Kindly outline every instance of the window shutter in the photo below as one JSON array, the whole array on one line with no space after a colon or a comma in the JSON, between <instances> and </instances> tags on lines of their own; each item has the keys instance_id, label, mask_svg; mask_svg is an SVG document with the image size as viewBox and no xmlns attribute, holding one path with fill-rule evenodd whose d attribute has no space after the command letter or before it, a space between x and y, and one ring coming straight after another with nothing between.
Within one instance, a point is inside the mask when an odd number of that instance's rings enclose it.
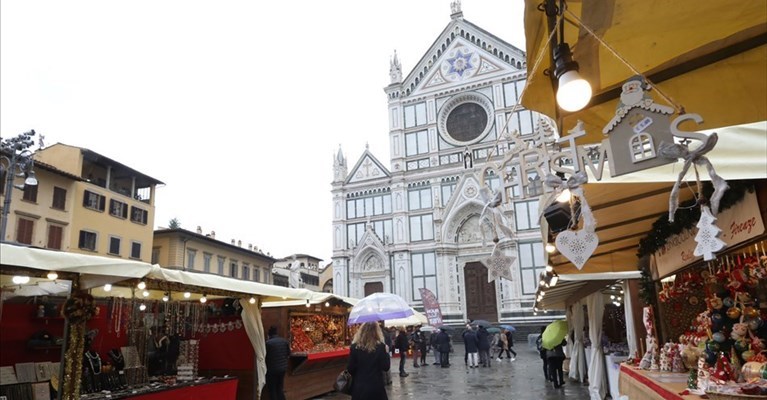
<instances>
[{"instance_id":1,"label":"window shutter","mask_svg":"<svg viewBox=\"0 0 767 400\"><path fill-rule=\"evenodd\" d=\"M105 209L105 203L106 197L104 196L99 196L99 209L100 211L104 211Z\"/></svg>"},{"instance_id":2,"label":"window shutter","mask_svg":"<svg viewBox=\"0 0 767 400\"><path fill-rule=\"evenodd\" d=\"M122 218L126 218L127 220L128 208L127 204L124 204L122 208Z\"/></svg>"},{"instance_id":3,"label":"window shutter","mask_svg":"<svg viewBox=\"0 0 767 400\"><path fill-rule=\"evenodd\" d=\"M86 190L84 193L83 204L84 207L88 207L89 203L89 199L92 193ZM81 237L82 239L82 236Z\"/></svg>"},{"instance_id":4,"label":"window shutter","mask_svg":"<svg viewBox=\"0 0 767 400\"><path fill-rule=\"evenodd\" d=\"M84 248L85 242L86 231L80 231L79 234L79 240L78 247L80 248Z\"/></svg>"}]
</instances>

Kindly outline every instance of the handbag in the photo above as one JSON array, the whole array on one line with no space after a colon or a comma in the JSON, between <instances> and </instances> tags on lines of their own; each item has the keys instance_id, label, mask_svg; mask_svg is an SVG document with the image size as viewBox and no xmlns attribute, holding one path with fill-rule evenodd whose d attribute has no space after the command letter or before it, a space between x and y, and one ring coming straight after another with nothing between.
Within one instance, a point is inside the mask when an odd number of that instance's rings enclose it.
<instances>
[{"instance_id":1,"label":"handbag","mask_svg":"<svg viewBox=\"0 0 767 400\"><path fill-rule=\"evenodd\" d=\"M333 388L337 391L346 394L351 394L352 378L351 374L346 370L341 371L337 377L334 383Z\"/></svg>"}]
</instances>

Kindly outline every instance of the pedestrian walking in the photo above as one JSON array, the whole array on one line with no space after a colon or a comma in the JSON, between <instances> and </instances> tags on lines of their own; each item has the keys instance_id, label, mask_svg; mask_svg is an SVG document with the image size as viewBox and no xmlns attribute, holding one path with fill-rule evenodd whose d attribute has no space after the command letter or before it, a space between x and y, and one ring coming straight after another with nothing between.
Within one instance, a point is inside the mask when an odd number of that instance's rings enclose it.
<instances>
[{"instance_id":1,"label":"pedestrian walking","mask_svg":"<svg viewBox=\"0 0 767 400\"><path fill-rule=\"evenodd\" d=\"M468 356L468 364L467 364L469 368L478 368L478 340L476 332L470 328L463 336L466 352Z\"/></svg>"},{"instance_id":2,"label":"pedestrian walking","mask_svg":"<svg viewBox=\"0 0 767 400\"><path fill-rule=\"evenodd\" d=\"M369 322L362 325L355 335L351 346L347 370L352 375L351 396L352 400L388 400L384 378L384 372L390 370L390 359L387 353L384 341L384 335L379 325L374 322Z\"/></svg>"},{"instance_id":3,"label":"pedestrian walking","mask_svg":"<svg viewBox=\"0 0 767 400\"><path fill-rule=\"evenodd\" d=\"M440 331L437 335L437 344L440 354L440 363L442 368L449 368L449 355L451 347L451 341L449 336L444 328L440 328Z\"/></svg>"},{"instance_id":4,"label":"pedestrian walking","mask_svg":"<svg viewBox=\"0 0 767 400\"><path fill-rule=\"evenodd\" d=\"M477 333L478 346L479 360L480 364L484 367L490 367L490 344L489 333L484 326L479 326Z\"/></svg>"},{"instance_id":5,"label":"pedestrian walking","mask_svg":"<svg viewBox=\"0 0 767 400\"><path fill-rule=\"evenodd\" d=\"M567 343L564 339L563 341L552 349L547 351L549 374L549 378L554 384L555 388L559 388L565 384L563 376L563 362L565 358L563 346Z\"/></svg>"},{"instance_id":6,"label":"pedestrian walking","mask_svg":"<svg viewBox=\"0 0 767 400\"><path fill-rule=\"evenodd\" d=\"M430 342L432 349L434 353L434 360L435 360L433 365L440 365L441 361L439 347L437 342L438 332L432 332L429 337Z\"/></svg>"},{"instance_id":7,"label":"pedestrian walking","mask_svg":"<svg viewBox=\"0 0 767 400\"><path fill-rule=\"evenodd\" d=\"M381 322L382 334L384 338L384 344L385 342L387 356L391 363L391 358L393 350L393 344L392 335L389 329L385 328ZM391 373L390 369L383 372L385 384L390 386L392 383Z\"/></svg>"},{"instance_id":8,"label":"pedestrian walking","mask_svg":"<svg viewBox=\"0 0 767 400\"><path fill-rule=\"evenodd\" d=\"M278 335L278 330L276 326L271 326L268 331L269 338L265 343L266 351L265 362L267 369L265 382L269 393L270 399L279 400L285 400L284 389L284 377L287 370L290 353L290 346L287 340Z\"/></svg>"},{"instance_id":9,"label":"pedestrian walking","mask_svg":"<svg viewBox=\"0 0 767 400\"><path fill-rule=\"evenodd\" d=\"M403 326L399 331L399 333L395 340L395 354L398 354L400 358L399 371L400 377L406 377L409 375L405 370L405 366L407 353L409 346L409 341L408 336Z\"/></svg>"},{"instance_id":10,"label":"pedestrian walking","mask_svg":"<svg viewBox=\"0 0 767 400\"><path fill-rule=\"evenodd\" d=\"M419 348L418 350L420 354L420 360L421 366L428 366L426 359L429 347L428 344L427 339L424 332L419 330L417 332L420 340L419 343Z\"/></svg>"},{"instance_id":11,"label":"pedestrian walking","mask_svg":"<svg viewBox=\"0 0 767 400\"><path fill-rule=\"evenodd\" d=\"M414 328L416 329L410 334L409 343L413 353L413 368L419 368L420 351L421 343L421 337L420 339L418 328Z\"/></svg>"},{"instance_id":12,"label":"pedestrian walking","mask_svg":"<svg viewBox=\"0 0 767 400\"><path fill-rule=\"evenodd\" d=\"M507 338L508 349L507 354L507 356L509 352L514 355L513 356L509 356L510 362L512 362L516 360L517 353L514 351L513 347L514 345L513 340L513 336L511 330L506 330L505 334Z\"/></svg>"},{"instance_id":13,"label":"pedestrian walking","mask_svg":"<svg viewBox=\"0 0 767 400\"><path fill-rule=\"evenodd\" d=\"M547 351L542 346L542 339L543 341L542 335L545 329L545 325L540 328L540 333L536 341L536 346L543 363L543 371L546 382L550 381L549 375Z\"/></svg>"},{"instance_id":14,"label":"pedestrian walking","mask_svg":"<svg viewBox=\"0 0 767 400\"><path fill-rule=\"evenodd\" d=\"M471 331L471 327L470 323L466 323L465 327L461 334L462 339L466 340L465 339L465 336L467 332ZM468 351L465 351L464 357L465 365L468 365Z\"/></svg>"},{"instance_id":15,"label":"pedestrian walking","mask_svg":"<svg viewBox=\"0 0 767 400\"><path fill-rule=\"evenodd\" d=\"M506 352L510 359L510 355L508 349L508 339L506 335L505 334L505 328L499 335L499 345L500 349L497 358L497 362L501 362L503 358L502 356L504 352Z\"/></svg>"}]
</instances>

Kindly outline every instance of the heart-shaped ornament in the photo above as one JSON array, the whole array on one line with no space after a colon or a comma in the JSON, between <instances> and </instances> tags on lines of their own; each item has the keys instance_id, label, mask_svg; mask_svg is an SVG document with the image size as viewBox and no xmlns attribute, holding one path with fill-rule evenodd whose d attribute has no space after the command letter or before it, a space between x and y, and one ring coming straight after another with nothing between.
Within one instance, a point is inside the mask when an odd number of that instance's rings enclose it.
<instances>
[{"instance_id":1,"label":"heart-shaped ornament","mask_svg":"<svg viewBox=\"0 0 767 400\"><path fill-rule=\"evenodd\" d=\"M582 229L576 231L568 230L558 234L555 241L556 247L561 254L569 260L580 270L593 253L599 243L599 239L595 232L588 231Z\"/></svg>"}]
</instances>

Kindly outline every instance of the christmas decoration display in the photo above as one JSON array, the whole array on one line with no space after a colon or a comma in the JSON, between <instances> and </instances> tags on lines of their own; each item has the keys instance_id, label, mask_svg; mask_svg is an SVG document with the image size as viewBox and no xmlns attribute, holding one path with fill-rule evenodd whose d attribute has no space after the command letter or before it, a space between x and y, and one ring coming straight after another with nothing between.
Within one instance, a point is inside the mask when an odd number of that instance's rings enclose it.
<instances>
[{"instance_id":1,"label":"christmas decoration display","mask_svg":"<svg viewBox=\"0 0 767 400\"><path fill-rule=\"evenodd\" d=\"M675 346L669 342L664 345L660 351L659 356L659 370L663 372L671 372L672 368L671 367L671 360L670 355L672 346Z\"/></svg>"},{"instance_id":2,"label":"christmas decoration display","mask_svg":"<svg viewBox=\"0 0 767 400\"><path fill-rule=\"evenodd\" d=\"M322 314L297 314L290 314L290 348L292 353L313 353L333 351L342 349L347 347L346 339L344 330L346 326L346 317L342 315Z\"/></svg>"},{"instance_id":3,"label":"christmas decoration display","mask_svg":"<svg viewBox=\"0 0 767 400\"><path fill-rule=\"evenodd\" d=\"M698 231L695 237L697 245L694 251L694 255L703 257L706 262L714 259L714 253L726 247L726 243L717 237L721 234L721 229L715 225L716 219L712 214L708 206L703 206L700 219L697 225Z\"/></svg>"},{"instance_id":4,"label":"christmas decoration display","mask_svg":"<svg viewBox=\"0 0 767 400\"><path fill-rule=\"evenodd\" d=\"M480 261L484 264L488 271L488 283L500 278L504 278L511 281L513 277L511 267L515 261L515 257L504 255L502 250L497 245L490 256Z\"/></svg>"}]
</instances>

